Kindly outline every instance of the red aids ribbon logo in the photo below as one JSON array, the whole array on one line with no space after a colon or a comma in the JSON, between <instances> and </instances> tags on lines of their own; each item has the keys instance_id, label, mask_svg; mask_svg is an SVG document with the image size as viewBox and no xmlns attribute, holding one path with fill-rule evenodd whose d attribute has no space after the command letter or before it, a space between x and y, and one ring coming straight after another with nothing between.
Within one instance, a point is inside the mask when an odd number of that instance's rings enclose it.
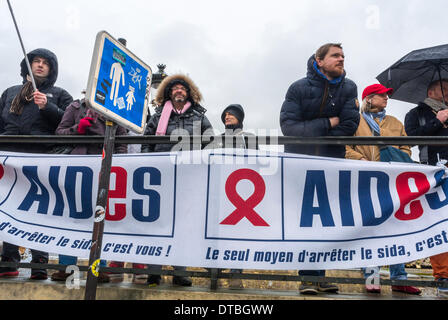
<instances>
[{"instance_id":1,"label":"red aids ribbon logo","mask_svg":"<svg viewBox=\"0 0 448 320\"><path fill-rule=\"evenodd\" d=\"M0 164L0 180L2 178L4 174L4 170L3 165Z\"/></svg>"},{"instance_id":2,"label":"red aids ribbon logo","mask_svg":"<svg viewBox=\"0 0 448 320\"><path fill-rule=\"evenodd\" d=\"M236 225L239 221L245 217L255 226L270 226L264 219L262 219L254 209L264 198L266 189L265 183L263 179L256 171L249 169L241 169L232 173L228 178L226 182L225 189L226 194L229 200L236 208L231 214L220 223L224 225ZM252 182L255 188L253 193L246 201L237 193L236 189L237 183L242 180L248 180Z\"/></svg>"}]
</instances>

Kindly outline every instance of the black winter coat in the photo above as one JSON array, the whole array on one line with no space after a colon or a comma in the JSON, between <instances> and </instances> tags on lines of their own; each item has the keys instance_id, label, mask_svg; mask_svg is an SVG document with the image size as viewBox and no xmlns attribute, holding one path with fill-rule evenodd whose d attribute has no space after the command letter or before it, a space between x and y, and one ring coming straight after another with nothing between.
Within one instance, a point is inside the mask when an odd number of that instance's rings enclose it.
<instances>
[{"instance_id":1,"label":"black winter coat","mask_svg":"<svg viewBox=\"0 0 448 320\"><path fill-rule=\"evenodd\" d=\"M404 123L406 134L409 136L448 136L448 128L444 128L443 124L436 118L436 115L429 106L422 102L418 106L412 109L406 114ZM445 146L428 146L428 163L431 165L435 165L438 161L437 155L439 154L440 159L448 160L448 144ZM425 124L421 127L419 120L420 115L424 118ZM420 151L423 146L419 146Z\"/></svg>"},{"instance_id":2,"label":"black winter coat","mask_svg":"<svg viewBox=\"0 0 448 320\"><path fill-rule=\"evenodd\" d=\"M289 87L280 114L280 122L282 133L286 136L311 137L332 136L351 136L355 133L359 123L359 105L357 101L357 88L355 83L347 78L343 75L338 83L333 84L318 74L313 65L314 61L314 55L308 60L308 71L306 77L295 82ZM343 158L345 157L345 146L327 145L285 145L285 152L324 156ZM331 128L329 118L331 117L339 117L340 121L338 126ZM324 92L327 87L328 92L328 96L321 109Z\"/></svg>"},{"instance_id":3,"label":"black winter coat","mask_svg":"<svg viewBox=\"0 0 448 320\"><path fill-rule=\"evenodd\" d=\"M187 110L184 114L178 114L172 111L167 128L166 135L176 135L180 136L189 135L203 135L209 133L213 136L213 129L211 124L205 115L206 110L198 104L195 104ZM142 144L142 153L153 152L167 152L173 150L179 151L179 147L174 144ZM149 120L145 131L145 135L155 135L163 108L160 106L156 108L155 113ZM194 146L192 145L183 147L182 150L199 150L204 147L204 144Z\"/></svg>"},{"instance_id":4,"label":"black winter coat","mask_svg":"<svg viewBox=\"0 0 448 320\"><path fill-rule=\"evenodd\" d=\"M47 95L47 107L43 110L39 110L39 107L32 101L24 106L23 111L21 115L10 113L10 109L12 102L15 97L22 90L22 85L13 86L5 90L0 99L0 134L7 135L53 135L63 115L66 108L73 100L72 96L64 89L54 86L58 73L58 65L56 56L51 51L44 49L37 49L29 52L28 57L31 62L35 56L45 57L49 62L50 66L50 72L46 81L38 87L39 91ZM32 145L18 145L7 149L10 150L28 152L44 152L48 151L49 146L36 144ZM21 64L21 75L25 84L28 73L24 59Z\"/></svg>"}]
</instances>

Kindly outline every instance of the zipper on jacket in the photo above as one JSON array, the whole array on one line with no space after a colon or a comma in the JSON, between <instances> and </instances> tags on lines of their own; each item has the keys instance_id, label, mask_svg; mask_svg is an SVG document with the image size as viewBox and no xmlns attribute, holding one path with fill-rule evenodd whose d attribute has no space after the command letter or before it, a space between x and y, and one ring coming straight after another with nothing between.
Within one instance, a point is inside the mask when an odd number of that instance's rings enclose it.
<instances>
[{"instance_id":1,"label":"zipper on jacket","mask_svg":"<svg viewBox=\"0 0 448 320\"><path fill-rule=\"evenodd\" d=\"M329 82L327 81L325 81L325 86L324 91L320 108L318 118L320 118L324 108L326 102L328 98L329 90ZM319 155L320 145L316 145L315 150L315 155Z\"/></svg>"}]
</instances>

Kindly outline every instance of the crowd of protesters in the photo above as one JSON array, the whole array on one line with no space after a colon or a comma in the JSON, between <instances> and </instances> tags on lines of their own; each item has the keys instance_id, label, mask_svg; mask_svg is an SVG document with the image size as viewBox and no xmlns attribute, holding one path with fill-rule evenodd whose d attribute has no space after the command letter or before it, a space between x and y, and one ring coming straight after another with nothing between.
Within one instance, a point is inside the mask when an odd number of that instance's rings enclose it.
<instances>
[{"instance_id":1,"label":"crowd of protesters","mask_svg":"<svg viewBox=\"0 0 448 320\"><path fill-rule=\"evenodd\" d=\"M388 99L393 90L380 84L372 84L363 90L361 108L358 100L357 85L347 77L344 65L345 57L341 43L328 43L320 47L308 60L306 76L290 85L280 111L280 127L285 136L307 137L342 136L448 136L448 101L442 92L448 93L448 79L429 84L427 98L407 113L404 124L394 117L386 114ZM105 131L105 118L90 108L85 99L74 100L66 90L55 86L58 74L58 62L55 54L46 49L35 49L27 55L36 86L34 90L25 59L20 64L20 72L24 83L5 89L0 100L0 135L103 135ZM155 108L147 121L145 135L179 135L199 133L213 135L213 127L205 114L206 110L201 104L202 94L191 78L182 74L175 74L165 78L160 85L154 100ZM381 151L378 146L340 145L285 145L285 152L368 161L381 161ZM219 147L248 148L243 125L245 115L243 107L238 104L231 104L223 110L221 119L225 128L225 135L236 135L233 146L215 145ZM54 145L33 144L29 145L18 144L1 148L8 151L39 153L100 154L103 148L99 145L78 145L56 151ZM420 146L420 162L435 166L440 158L448 159L448 146ZM303 281L298 289L301 294L334 293L340 290L336 285L324 282ZM448 252L430 258L436 281L448 282ZM1 262L20 262L19 247L4 241L1 256ZM160 285L162 278L159 274L151 275L139 274L134 276L134 283L146 283L152 286ZM143 144L140 149L142 153L172 151L173 144ZM392 280L403 280L408 278L403 264L389 266ZM32 263L48 264L48 253L31 249ZM99 282L123 281L122 274L100 273ZM16 277L20 274L17 268L0 266L0 277ZM47 280L47 269L32 269L30 280ZM421 290L412 286L392 286L392 290L410 294L420 294ZM190 287L193 283L189 277L173 276L173 284ZM299 276L325 276L325 270L299 270ZM76 264L78 258L60 255L58 263L66 265ZM58 270L50 278L55 281L65 281L70 274ZM382 288L378 285L366 285L366 292L380 293ZM127 145L116 144L114 153L127 153ZM411 153L410 146L393 146L409 157ZM133 268L151 268L156 270L163 266L147 266L134 263ZM124 262L110 261L109 267L123 267ZM127 135L127 130L118 126L117 135ZM203 144L191 146L190 151L204 148ZM243 288L240 280L234 285L238 288ZM446 288L439 288L440 292L448 294ZM177 270L186 270L181 266L173 266ZM372 266L371 270L378 273L378 267ZM107 261L102 261L100 266L105 266ZM242 270L230 270L239 274Z\"/></svg>"}]
</instances>

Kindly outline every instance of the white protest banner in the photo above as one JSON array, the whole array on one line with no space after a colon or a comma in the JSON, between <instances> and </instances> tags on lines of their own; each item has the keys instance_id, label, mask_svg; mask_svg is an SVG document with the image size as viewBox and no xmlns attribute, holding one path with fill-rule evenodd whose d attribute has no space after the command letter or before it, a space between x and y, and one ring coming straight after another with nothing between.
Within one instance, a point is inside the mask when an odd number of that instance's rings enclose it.
<instances>
[{"instance_id":1,"label":"white protest banner","mask_svg":"<svg viewBox=\"0 0 448 320\"><path fill-rule=\"evenodd\" d=\"M105 218L102 259L155 264L206 267L260 269L339 269L403 263L448 251L448 181L445 176L445 168L415 164L370 162L277 153L267 154L263 151L222 149L189 152L117 155L113 158L108 208ZM97 183L101 162L101 156L54 155L0 153L0 240L26 247L54 253L88 257L91 243L91 231L94 217Z\"/></svg>"}]
</instances>

